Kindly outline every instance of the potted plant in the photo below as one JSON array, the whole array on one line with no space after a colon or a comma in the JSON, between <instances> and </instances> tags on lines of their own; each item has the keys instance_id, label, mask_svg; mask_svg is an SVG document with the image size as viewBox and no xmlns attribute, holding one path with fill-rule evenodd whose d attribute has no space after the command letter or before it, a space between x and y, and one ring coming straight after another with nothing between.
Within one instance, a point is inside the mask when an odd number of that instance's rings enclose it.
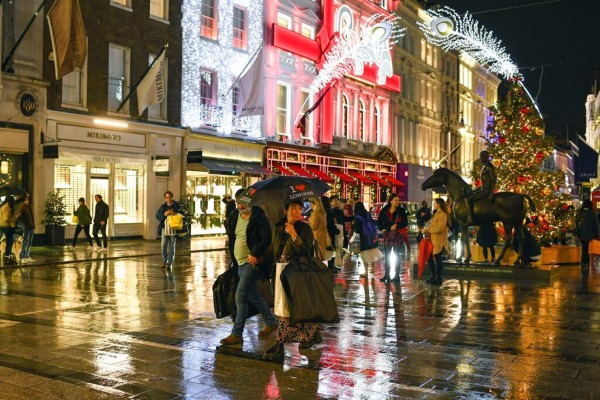
<instances>
[{"instance_id":1,"label":"potted plant","mask_svg":"<svg viewBox=\"0 0 600 400\"><path fill-rule=\"evenodd\" d=\"M42 221L45 226L45 244L50 246L59 245L64 245L65 241L65 229L66 221L65 216L67 212L65 203L64 202L64 197L59 194L58 190L55 190L48 193L45 205L45 217Z\"/></svg>"},{"instance_id":2,"label":"potted plant","mask_svg":"<svg viewBox=\"0 0 600 400\"><path fill-rule=\"evenodd\" d=\"M193 222L194 208L193 195L185 194L181 195L179 204L184 214L185 214L184 219L184 225L189 233L191 233L191 226ZM189 237L188 235L183 237Z\"/></svg>"}]
</instances>

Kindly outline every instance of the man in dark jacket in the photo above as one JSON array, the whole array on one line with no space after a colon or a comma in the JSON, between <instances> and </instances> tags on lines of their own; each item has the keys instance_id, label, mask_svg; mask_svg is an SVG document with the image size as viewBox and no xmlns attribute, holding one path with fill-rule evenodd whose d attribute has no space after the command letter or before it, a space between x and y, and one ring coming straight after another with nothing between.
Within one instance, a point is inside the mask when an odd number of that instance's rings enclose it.
<instances>
[{"instance_id":1,"label":"man in dark jacket","mask_svg":"<svg viewBox=\"0 0 600 400\"><path fill-rule=\"evenodd\" d=\"M109 217L109 207L103 200L101 195L97 194L95 197L96 204L93 222L93 235L95 240L98 247L98 252L107 252L107 236L106 231L107 225L107 221ZM99 230L101 232L103 239L103 244L102 246L98 234Z\"/></svg>"},{"instance_id":2,"label":"man in dark jacket","mask_svg":"<svg viewBox=\"0 0 600 400\"><path fill-rule=\"evenodd\" d=\"M237 310L236 319L231 334L219 342L223 345L234 345L243 343L243 331L248 311L248 302L251 302L264 318L266 326L259 333L259 337L264 338L268 337L278 324L275 318L260 293L257 286L260 273L261 263L271 263L265 257L271 241L272 234L270 224L263 210L259 206L249 207L238 202L237 208L230 216L229 225L226 230L228 232L229 248L233 266L238 268L239 281L236 291L236 304Z\"/></svg>"},{"instance_id":3,"label":"man in dark jacket","mask_svg":"<svg viewBox=\"0 0 600 400\"><path fill-rule=\"evenodd\" d=\"M419 230L417 238L418 243L423 237L422 231L426 224L426 223L430 221L432 216L431 210L428 206L427 201L422 201L422 207L418 209L416 215L416 219L418 230Z\"/></svg>"},{"instance_id":4,"label":"man in dark jacket","mask_svg":"<svg viewBox=\"0 0 600 400\"><path fill-rule=\"evenodd\" d=\"M171 267L173 265L176 247L176 235L164 235L165 222L168 216L179 214L184 214L179 203L173 200L173 193L167 190L164 194L165 203L162 204L156 214L156 218L159 222L157 230L158 236L161 236L162 262L163 260L162 268Z\"/></svg>"}]
</instances>

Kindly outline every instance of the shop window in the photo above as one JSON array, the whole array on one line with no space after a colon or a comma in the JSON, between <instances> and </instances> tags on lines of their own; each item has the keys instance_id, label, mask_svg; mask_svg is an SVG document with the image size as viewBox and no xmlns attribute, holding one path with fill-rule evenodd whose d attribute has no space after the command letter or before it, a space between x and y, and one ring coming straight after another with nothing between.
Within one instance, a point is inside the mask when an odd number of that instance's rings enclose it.
<instances>
[{"instance_id":1,"label":"shop window","mask_svg":"<svg viewBox=\"0 0 600 400\"><path fill-rule=\"evenodd\" d=\"M276 110L276 134L281 135L288 136L290 132L290 85L286 83L278 82L277 85Z\"/></svg>"},{"instance_id":2,"label":"shop window","mask_svg":"<svg viewBox=\"0 0 600 400\"><path fill-rule=\"evenodd\" d=\"M300 98L301 106L300 113L302 117L313 104L313 98L312 93L308 90L302 89L300 93ZM304 131L302 135L304 138L313 139L313 119L311 113L305 120L305 125Z\"/></svg>"},{"instance_id":3,"label":"shop window","mask_svg":"<svg viewBox=\"0 0 600 400\"><path fill-rule=\"evenodd\" d=\"M160 19L164 20L168 20L168 0L150 0L150 16Z\"/></svg>"},{"instance_id":4,"label":"shop window","mask_svg":"<svg viewBox=\"0 0 600 400\"><path fill-rule=\"evenodd\" d=\"M234 6L233 11L233 46L236 48L246 50L247 46L247 24L246 17L247 13L246 9L241 8L238 6Z\"/></svg>"},{"instance_id":5,"label":"shop window","mask_svg":"<svg viewBox=\"0 0 600 400\"><path fill-rule=\"evenodd\" d=\"M311 39L314 39L315 37L315 28L312 26L305 23L302 23L301 26L301 33L302 35Z\"/></svg>"},{"instance_id":6,"label":"shop window","mask_svg":"<svg viewBox=\"0 0 600 400\"><path fill-rule=\"evenodd\" d=\"M278 25L291 30L292 28L292 17L283 13L279 12L278 11L277 18L277 23Z\"/></svg>"},{"instance_id":7,"label":"shop window","mask_svg":"<svg viewBox=\"0 0 600 400\"><path fill-rule=\"evenodd\" d=\"M362 141L366 140L365 139L365 108L364 103L361 99L359 102L359 135L360 135L358 139Z\"/></svg>"},{"instance_id":8,"label":"shop window","mask_svg":"<svg viewBox=\"0 0 600 400\"><path fill-rule=\"evenodd\" d=\"M160 73L162 76L163 91L164 95L163 100L159 103L154 105L148 106L148 118L158 120L167 120L167 107L168 101L167 96L168 92L167 88L168 78L168 59L165 57L163 61ZM149 66L156 57L156 54L149 54Z\"/></svg>"},{"instance_id":9,"label":"shop window","mask_svg":"<svg viewBox=\"0 0 600 400\"><path fill-rule=\"evenodd\" d=\"M382 143L381 132L381 117L380 110L379 106L375 105L375 133L376 143L380 144Z\"/></svg>"},{"instance_id":10,"label":"shop window","mask_svg":"<svg viewBox=\"0 0 600 400\"><path fill-rule=\"evenodd\" d=\"M72 72L62 77L62 105L65 107L70 107L74 106L79 107L86 107L87 87L87 71L88 59L87 56L82 68L77 68Z\"/></svg>"},{"instance_id":11,"label":"shop window","mask_svg":"<svg viewBox=\"0 0 600 400\"><path fill-rule=\"evenodd\" d=\"M85 162L81 162L73 160L61 159L55 164L54 179L54 189L58 190L60 195L64 197L67 213L70 214L78 207L78 199L86 196L86 167ZM71 221L68 217L67 220L70 224ZM87 198L88 207L90 202Z\"/></svg>"},{"instance_id":12,"label":"shop window","mask_svg":"<svg viewBox=\"0 0 600 400\"><path fill-rule=\"evenodd\" d=\"M343 137L348 138L349 132L348 126L349 120L349 105L348 98L344 95L342 95L342 133Z\"/></svg>"},{"instance_id":13,"label":"shop window","mask_svg":"<svg viewBox=\"0 0 600 400\"><path fill-rule=\"evenodd\" d=\"M115 168L114 195L114 203L113 210L115 223L139 223L143 222L143 193L144 193L142 180L143 170L143 166L128 166L121 168Z\"/></svg>"},{"instance_id":14,"label":"shop window","mask_svg":"<svg viewBox=\"0 0 600 400\"><path fill-rule=\"evenodd\" d=\"M210 39L216 40L217 38L218 27L217 12L216 4L217 0L202 0L201 15L201 36Z\"/></svg>"},{"instance_id":15,"label":"shop window","mask_svg":"<svg viewBox=\"0 0 600 400\"><path fill-rule=\"evenodd\" d=\"M209 70L201 69L200 74L200 103L206 106L210 106L215 104L216 85L216 78L215 73Z\"/></svg>"},{"instance_id":16,"label":"shop window","mask_svg":"<svg viewBox=\"0 0 600 400\"><path fill-rule=\"evenodd\" d=\"M111 111L116 111L123 100L127 95L129 91L129 54L130 50L128 48L112 44L110 44L109 49L108 87L108 109ZM121 110L121 112L129 109L127 103Z\"/></svg>"},{"instance_id":17,"label":"shop window","mask_svg":"<svg viewBox=\"0 0 600 400\"><path fill-rule=\"evenodd\" d=\"M131 1L133 0L110 0L110 4L120 6L131 9Z\"/></svg>"},{"instance_id":18,"label":"shop window","mask_svg":"<svg viewBox=\"0 0 600 400\"><path fill-rule=\"evenodd\" d=\"M232 89L232 111L234 116L238 114L239 108L239 85L235 84Z\"/></svg>"}]
</instances>

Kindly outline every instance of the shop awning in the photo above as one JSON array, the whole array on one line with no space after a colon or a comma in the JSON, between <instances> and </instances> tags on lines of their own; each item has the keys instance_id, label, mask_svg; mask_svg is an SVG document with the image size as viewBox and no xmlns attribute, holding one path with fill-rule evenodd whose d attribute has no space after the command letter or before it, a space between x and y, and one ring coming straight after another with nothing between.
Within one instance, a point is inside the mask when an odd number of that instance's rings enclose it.
<instances>
[{"instance_id":1,"label":"shop awning","mask_svg":"<svg viewBox=\"0 0 600 400\"><path fill-rule=\"evenodd\" d=\"M348 171L349 174L355 178L360 182L364 184L374 184L375 182L370 179L366 176L358 172L354 171Z\"/></svg>"},{"instance_id":2,"label":"shop awning","mask_svg":"<svg viewBox=\"0 0 600 400\"><path fill-rule=\"evenodd\" d=\"M340 171L331 169L330 172L331 173L337 176L342 182L349 183L356 183L356 181L350 176Z\"/></svg>"},{"instance_id":3,"label":"shop awning","mask_svg":"<svg viewBox=\"0 0 600 400\"><path fill-rule=\"evenodd\" d=\"M259 175L274 175L274 173L257 163L240 162L236 161L220 160L213 160L204 158L202 162L203 166L208 169L211 174L223 174L230 175L240 173Z\"/></svg>"},{"instance_id":4,"label":"shop awning","mask_svg":"<svg viewBox=\"0 0 600 400\"><path fill-rule=\"evenodd\" d=\"M279 163L272 163L272 167L277 169L280 173L281 175L290 176L294 176L294 173Z\"/></svg>"},{"instance_id":5,"label":"shop awning","mask_svg":"<svg viewBox=\"0 0 600 400\"><path fill-rule=\"evenodd\" d=\"M287 164L287 168L295 173L300 176L303 177L313 178L313 177L310 173L300 166L298 165L291 164Z\"/></svg>"},{"instance_id":6,"label":"shop awning","mask_svg":"<svg viewBox=\"0 0 600 400\"><path fill-rule=\"evenodd\" d=\"M388 181L388 182L394 186L403 187L406 185L391 175L388 175L386 174L381 176Z\"/></svg>"},{"instance_id":7,"label":"shop awning","mask_svg":"<svg viewBox=\"0 0 600 400\"><path fill-rule=\"evenodd\" d=\"M375 173L373 172L367 172L366 175L373 180L382 186L391 186L391 184L387 181Z\"/></svg>"},{"instance_id":8,"label":"shop awning","mask_svg":"<svg viewBox=\"0 0 600 400\"><path fill-rule=\"evenodd\" d=\"M319 168L307 166L306 169L310 172L315 175L324 182L329 183L334 182L334 180L332 177L318 169Z\"/></svg>"}]
</instances>

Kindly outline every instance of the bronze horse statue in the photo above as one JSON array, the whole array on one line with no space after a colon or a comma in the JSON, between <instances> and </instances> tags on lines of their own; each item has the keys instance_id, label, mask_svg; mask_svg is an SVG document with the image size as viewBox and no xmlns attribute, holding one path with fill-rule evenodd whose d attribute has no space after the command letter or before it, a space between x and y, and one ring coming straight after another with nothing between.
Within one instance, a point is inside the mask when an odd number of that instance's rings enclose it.
<instances>
[{"instance_id":1,"label":"bronze horse statue","mask_svg":"<svg viewBox=\"0 0 600 400\"><path fill-rule=\"evenodd\" d=\"M479 226L486 222L502 222L504 229L504 246L501 253L494 264L499 265L512 241L512 231L514 227L519 241L519 260L523 254L523 229L522 224L527 212L526 199L532 212L535 211L535 205L532 199L527 195L508 192L495 193L492 203L485 199L475 201L473 205L473 226ZM456 173L446 168L438 168L421 186L423 190L440 186L445 186L453 203L453 216L460 226L461 232L461 243L466 249L467 256L463 262L469 265L471 257L471 253L468 238L467 212L465 208L464 195L472 191L470 186Z\"/></svg>"}]
</instances>

